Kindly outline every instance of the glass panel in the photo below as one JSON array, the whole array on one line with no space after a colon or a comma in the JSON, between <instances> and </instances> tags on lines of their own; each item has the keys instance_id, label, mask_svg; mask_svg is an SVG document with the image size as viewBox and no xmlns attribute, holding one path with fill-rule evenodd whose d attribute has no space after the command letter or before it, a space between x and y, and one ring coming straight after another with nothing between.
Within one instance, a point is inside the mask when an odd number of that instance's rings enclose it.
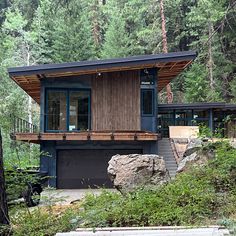
<instances>
[{"instance_id":1,"label":"glass panel","mask_svg":"<svg viewBox=\"0 0 236 236\"><path fill-rule=\"evenodd\" d=\"M163 119L167 118L172 119L173 119L173 111L164 111L166 112L161 112L158 114L158 118Z\"/></svg>"},{"instance_id":2,"label":"glass panel","mask_svg":"<svg viewBox=\"0 0 236 236\"><path fill-rule=\"evenodd\" d=\"M209 117L209 111L207 110L194 110L194 117L192 118L196 119L207 118Z\"/></svg>"},{"instance_id":3,"label":"glass panel","mask_svg":"<svg viewBox=\"0 0 236 236\"><path fill-rule=\"evenodd\" d=\"M175 114L177 120L178 119L192 119L192 111L190 110L183 110L179 111L181 110L176 110L176 116Z\"/></svg>"},{"instance_id":4,"label":"glass panel","mask_svg":"<svg viewBox=\"0 0 236 236\"><path fill-rule=\"evenodd\" d=\"M191 122L186 121L188 120L181 120L183 119L178 120L177 118L176 123L175 125L178 126L186 126L191 125Z\"/></svg>"},{"instance_id":5,"label":"glass panel","mask_svg":"<svg viewBox=\"0 0 236 236\"><path fill-rule=\"evenodd\" d=\"M70 113L69 131L70 131L77 130L75 131L81 130L85 130L89 129L89 95L90 95L89 91L73 91L75 92L70 92Z\"/></svg>"},{"instance_id":6,"label":"glass panel","mask_svg":"<svg viewBox=\"0 0 236 236\"><path fill-rule=\"evenodd\" d=\"M153 90L142 90L142 114L145 115L152 115L153 113Z\"/></svg>"},{"instance_id":7,"label":"glass panel","mask_svg":"<svg viewBox=\"0 0 236 236\"><path fill-rule=\"evenodd\" d=\"M50 130L65 130L67 129L66 124L66 109L67 111L66 104L66 92L58 91L48 91L47 112L48 113L47 116L48 122L47 120L48 125L47 129Z\"/></svg>"}]
</instances>

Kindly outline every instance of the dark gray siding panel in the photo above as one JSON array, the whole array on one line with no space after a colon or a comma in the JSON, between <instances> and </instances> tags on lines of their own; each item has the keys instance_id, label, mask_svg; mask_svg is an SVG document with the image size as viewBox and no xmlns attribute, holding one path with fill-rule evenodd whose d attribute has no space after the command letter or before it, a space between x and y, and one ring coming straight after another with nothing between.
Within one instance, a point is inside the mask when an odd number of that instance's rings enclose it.
<instances>
[{"instance_id":1,"label":"dark gray siding panel","mask_svg":"<svg viewBox=\"0 0 236 236\"><path fill-rule=\"evenodd\" d=\"M54 187L56 187L56 164L57 166L56 159L56 155L55 142L51 141L49 141L41 143L40 148L41 152L40 161L40 171L46 173L51 178L48 178L48 185Z\"/></svg>"}]
</instances>

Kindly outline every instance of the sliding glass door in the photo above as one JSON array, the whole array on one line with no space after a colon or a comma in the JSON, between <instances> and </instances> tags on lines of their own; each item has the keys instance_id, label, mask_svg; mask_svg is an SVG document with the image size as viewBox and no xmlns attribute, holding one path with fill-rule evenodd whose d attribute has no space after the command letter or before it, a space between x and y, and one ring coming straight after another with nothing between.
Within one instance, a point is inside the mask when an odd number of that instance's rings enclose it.
<instances>
[{"instance_id":1,"label":"sliding glass door","mask_svg":"<svg viewBox=\"0 0 236 236\"><path fill-rule=\"evenodd\" d=\"M90 90L86 90L56 89L48 89L46 92L46 131L52 131L56 132L63 131L82 131L90 129Z\"/></svg>"}]
</instances>

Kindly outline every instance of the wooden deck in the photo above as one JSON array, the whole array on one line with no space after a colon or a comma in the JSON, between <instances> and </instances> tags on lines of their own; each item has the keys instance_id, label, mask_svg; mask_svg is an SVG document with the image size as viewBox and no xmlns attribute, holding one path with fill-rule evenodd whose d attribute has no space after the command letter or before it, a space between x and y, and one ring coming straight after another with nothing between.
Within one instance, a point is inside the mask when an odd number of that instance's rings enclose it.
<instances>
[{"instance_id":1,"label":"wooden deck","mask_svg":"<svg viewBox=\"0 0 236 236\"><path fill-rule=\"evenodd\" d=\"M12 135L12 139L19 141L21 141L33 143L40 143L40 141L47 141L45 140L52 141L155 141L159 139L159 134L155 133L138 131L137 132L133 131L114 131L116 132L108 131L92 131L88 132L77 132L55 133L16 133Z\"/></svg>"}]
</instances>

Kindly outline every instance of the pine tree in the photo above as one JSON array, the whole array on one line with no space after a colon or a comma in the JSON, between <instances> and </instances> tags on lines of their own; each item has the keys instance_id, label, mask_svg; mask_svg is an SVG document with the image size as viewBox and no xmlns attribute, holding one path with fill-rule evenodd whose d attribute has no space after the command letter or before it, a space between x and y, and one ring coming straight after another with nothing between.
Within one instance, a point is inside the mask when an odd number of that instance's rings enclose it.
<instances>
[{"instance_id":1,"label":"pine tree","mask_svg":"<svg viewBox=\"0 0 236 236\"><path fill-rule=\"evenodd\" d=\"M117 12L116 10L111 17L107 30L105 34L105 42L104 42L101 54L102 59L103 58L107 58L124 57L128 55L129 55L128 38L129 40L127 33L125 29L125 22L117 8Z\"/></svg>"},{"instance_id":2,"label":"pine tree","mask_svg":"<svg viewBox=\"0 0 236 236\"><path fill-rule=\"evenodd\" d=\"M54 26L52 38L52 53L54 62L64 62L75 61L88 60L94 58L95 55L94 50L94 42L92 36L91 23L90 25L89 17L86 10L88 6L75 1L68 9L60 9L57 15L57 19Z\"/></svg>"}]
</instances>

